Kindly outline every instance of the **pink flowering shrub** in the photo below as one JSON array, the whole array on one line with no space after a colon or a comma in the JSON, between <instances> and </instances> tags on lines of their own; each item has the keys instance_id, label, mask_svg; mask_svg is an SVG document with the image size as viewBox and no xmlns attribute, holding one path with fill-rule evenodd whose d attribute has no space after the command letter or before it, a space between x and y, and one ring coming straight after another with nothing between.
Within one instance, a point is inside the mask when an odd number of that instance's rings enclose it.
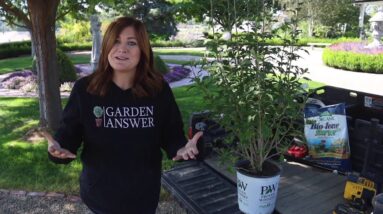
<instances>
[{"instance_id":1,"label":"pink flowering shrub","mask_svg":"<svg viewBox=\"0 0 383 214\"><path fill-rule=\"evenodd\" d=\"M332 44L329 48L334 51L345 51L354 53L367 54L383 54L383 47L373 48L368 48L365 46L369 45L365 42L342 42L344 43L340 43Z\"/></svg>"},{"instance_id":2,"label":"pink flowering shrub","mask_svg":"<svg viewBox=\"0 0 383 214\"><path fill-rule=\"evenodd\" d=\"M324 49L322 57L324 63L328 66L347 70L360 72L375 73L383 73L383 47L375 48L367 48L367 43L357 42L346 42L334 44L325 49Z\"/></svg>"}]
</instances>

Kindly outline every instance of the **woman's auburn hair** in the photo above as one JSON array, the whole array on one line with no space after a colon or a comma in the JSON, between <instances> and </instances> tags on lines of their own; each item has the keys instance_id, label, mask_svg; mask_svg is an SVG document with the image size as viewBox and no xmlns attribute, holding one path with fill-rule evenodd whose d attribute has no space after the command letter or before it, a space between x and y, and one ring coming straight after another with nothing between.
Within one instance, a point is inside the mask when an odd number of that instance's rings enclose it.
<instances>
[{"instance_id":1,"label":"woman's auburn hair","mask_svg":"<svg viewBox=\"0 0 383 214\"><path fill-rule=\"evenodd\" d=\"M113 69L110 65L108 59L108 55L122 31L127 27L133 27L135 31L137 42L141 52L140 59L136 71L132 89L132 93L137 97L142 97L153 96L162 90L163 82L163 76L154 68L153 55L145 25L140 21L132 17L120 17L111 23L106 30L102 43L102 47L97 69L89 77L89 84L86 91L91 94L101 96L105 96L112 81L113 73Z\"/></svg>"}]
</instances>

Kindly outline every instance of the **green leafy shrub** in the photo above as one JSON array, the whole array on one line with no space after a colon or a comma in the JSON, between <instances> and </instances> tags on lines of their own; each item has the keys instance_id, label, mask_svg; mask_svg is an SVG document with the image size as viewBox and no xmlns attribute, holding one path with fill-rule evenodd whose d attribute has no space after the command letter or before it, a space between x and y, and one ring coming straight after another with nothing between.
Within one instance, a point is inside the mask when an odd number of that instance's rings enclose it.
<instances>
[{"instance_id":1,"label":"green leafy shrub","mask_svg":"<svg viewBox=\"0 0 383 214\"><path fill-rule=\"evenodd\" d=\"M169 68L168 67L165 63L160 57L159 55L155 55L154 58L154 66L160 73L165 74L169 72Z\"/></svg>"},{"instance_id":2,"label":"green leafy shrub","mask_svg":"<svg viewBox=\"0 0 383 214\"><path fill-rule=\"evenodd\" d=\"M292 45L299 46L307 46L309 42L310 43L331 43L329 44L344 42L348 42L359 41L360 39L356 37L348 37L330 38L326 38L306 37L302 37L297 41L295 42L297 43ZM281 35L277 35L270 38L267 38L265 41L267 45L276 46L280 46L284 44L284 41L279 37L281 37L285 36L282 34ZM212 33L204 36L206 37L204 38L212 39L213 37ZM223 34L217 33L215 35L216 38L220 38ZM245 33L238 33L237 36L240 36Z\"/></svg>"},{"instance_id":3,"label":"green leafy shrub","mask_svg":"<svg viewBox=\"0 0 383 214\"><path fill-rule=\"evenodd\" d=\"M58 64L60 75L60 83L68 82L72 82L76 80L77 78L76 70L73 64L66 54L62 51L59 49L57 49L56 52L57 52L57 56Z\"/></svg>"},{"instance_id":4,"label":"green leafy shrub","mask_svg":"<svg viewBox=\"0 0 383 214\"><path fill-rule=\"evenodd\" d=\"M56 49L57 59L58 63L59 75L59 79L61 84L65 82L72 82L76 80L77 78L76 70L73 64L66 54L62 51L60 49ZM36 60L34 59L32 63L32 71L35 75L37 70L36 67Z\"/></svg>"},{"instance_id":5,"label":"green leafy shrub","mask_svg":"<svg viewBox=\"0 0 383 214\"><path fill-rule=\"evenodd\" d=\"M60 29L58 33L59 36L57 40L61 42L68 43L86 42L90 42L92 40L92 36L90 30L90 22L88 21L81 21L70 18L66 18L66 20L59 23L60 25Z\"/></svg>"},{"instance_id":6,"label":"green leafy shrub","mask_svg":"<svg viewBox=\"0 0 383 214\"><path fill-rule=\"evenodd\" d=\"M204 47L204 40L195 40L191 41L185 44L185 47Z\"/></svg>"},{"instance_id":7,"label":"green leafy shrub","mask_svg":"<svg viewBox=\"0 0 383 214\"><path fill-rule=\"evenodd\" d=\"M184 47L185 45L185 43L181 41L177 40L172 41L160 40L152 40L151 43L152 46L155 47Z\"/></svg>"},{"instance_id":8,"label":"green leafy shrub","mask_svg":"<svg viewBox=\"0 0 383 214\"><path fill-rule=\"evenodd\" d=\"M195 86L202 91L201 95L215 120L230 132L224 140L231 145L236 144L221 150L221 157L225 160L233 160L244 159L250 161L250 167L245 169L247 173L261 175L266 161L277 155L282 154L291 146L294 137L302 136L302 130L296 121L302 121L302 111L305 101L305 91L301 86L300 80L307 70L293 64L299 58L298 51L302 49L296 46L299 33L296 29L296 22L287 23L280 28L287 33L279 35L277 30L267 31L263 23L271 23L273 15L270 6L262 2L260 12L254 14L249 18L250 22L246 24L251 30L245 33L234 34L231 39L223 40L218 37L212 39L209 43L208 49L215 60L209 60L205 57L202 61L202 68L209 71L210 76L204 79L194 78ZM283 46L270 46L268 42L277 37L279 41L283 41ZM302 99L301 103L297 102L298 98ZM209 89L214 85L214 90Z\"/></svg>"},{"instance_id":9,"label":"green leafy shrub","mask_svg":"<svg viewBox=\"0 0 383 214\"><path fill-rule=\"evenodd\" d=\"M86 50L91 50L92 48L92 42L82 42L68 43L64 43L58 42L58 47L63 51Z\"/></svg>"},{"instance_id":10,"label":"green leafy shrub","mask_svg":"<svg viewBox=\"0 0 383 214\"><path fill-rule=\"evenodd\" d=\"M346 42L352 42L361 40L357 37L340 37L335 39L331 38L316 38L314 37L310 38L306 37L306 38L299 39L303 41L303 42L310 43L331 43L331 44L335 43Z\"/></svg>"},{"instance_id":11,"label":"green leafy shrub","mask_svg":"<svg viewBox=\"0 0 383 214\"><path fill-rule=\"evenodd\" d=\"M22 55L31 54L31 42L29 41L24 41L20 42L15 42L0 44L0 59L10 58L15 57Z\"/></svg>"},{"instance_id":12,"label":"green leafy shrub","mask_svg":"<svg viewBox=\"0 0 383 214\"><path fill-rule=\"evenodd\" d=\"M182 41L178 40L174 40L170 41L168 40L152 39L151 42L152 47L204 47L204 41L202 40Z\"/></svg>"},{"instance_id":13,"label":"green leafy shrub","mask_svg":"<svg viewBox=\"0 0 383 214\"><path fill-rule=\"evenodd\" d=\"M383 54L368 54L356 53L344 51L334 51L329 48L325 48L323 52L322 58L324 63L328 66L342 69L360 72L375 73L383 73Z\"/></svg>"}]
</instances>

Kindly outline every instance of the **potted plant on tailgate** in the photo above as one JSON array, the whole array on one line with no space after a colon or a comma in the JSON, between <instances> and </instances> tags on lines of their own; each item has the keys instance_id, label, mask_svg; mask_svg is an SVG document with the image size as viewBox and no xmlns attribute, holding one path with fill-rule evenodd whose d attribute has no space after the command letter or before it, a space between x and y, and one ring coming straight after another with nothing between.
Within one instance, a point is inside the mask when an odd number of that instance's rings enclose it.
<instances>
[{"instance_id":1,"label":"potted plant on tailgate","mask_svg":"<svg viewBox=\"0 0 383 214\"><path fill-rule=\"evenodd\" d=\"M294 137L300 134L303 129L297 128L297 121L303 120L304 97L305 92L299 81L306 70L295 66L292 62L299 57L296 52L301 48L292 45L297 43L297 32L294 27L294 20L277 29L272 29L273 19L272 14L274 8L258 1L256 13L252 10L253 15L242 33L233 35L230 40L212 39L209 43L209 50L215 59L202 66L210 72L210 76L202 80L195 78L196 86L203 91L203 96L213 114L219 115L219 123L229 131L231 137L224 139L231 144L233 140L237 144L221 153L222 157L235 157L239 160L236 165L237 173L238 200L240 209L246 213L272 213L275 207L276 198L281 167L270 159L284 153L292 143ZM280 46L270 46L267 42L279 36L283 41L284 45Z\"/></svg>"}]
</instances>

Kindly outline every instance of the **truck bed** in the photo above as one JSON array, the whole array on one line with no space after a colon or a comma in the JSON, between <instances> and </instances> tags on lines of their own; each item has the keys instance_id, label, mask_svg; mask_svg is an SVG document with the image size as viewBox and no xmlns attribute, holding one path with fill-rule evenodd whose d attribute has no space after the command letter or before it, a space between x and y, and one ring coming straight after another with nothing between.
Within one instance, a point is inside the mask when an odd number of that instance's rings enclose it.
<instances>
[{"instance_id":1,"label":"truck bed","mask_svg":"<svg viewBox=\"0 0 383 214\"><path fill-rule=\"evenodd\" d=\"M343 196L346 180L346 176L335 174L331 172L302 164L292 161L288 161L282 164L282 173L278 191L278 195L276 209L279 213L286 214L313 213L311 214L323 214L330 213L338 203L343 202ZM218 162L217 158L213 156L206 159L204 162L215 169L234 182L236 182L236 175L230 173L222 166Z\"/></svg>"},{"instance_id":2,"label":"truck bed","mask_svg":"<svg viewBox=\"0 0 383 214\"><path fill-rule=\"evenodd\" d=\"M211 153L216 146L223 146L214 140L224 138L226 132L213 120L205 120L207 113L202 112L191 115L190 126L194 134L198 129L198 123L202 121L206 127L211 127L204 135L206 145L200 143L197 145L203 145L199 150L202 157L197 161L186 161L182 167L175 168L163 173L163 186L172 192L190 213L210 213L229 214L238 213L238 205L236 201L236 175L228 172L227 168L220 165L217 156ZM318 99L329 105L344 102L346 106L347 120L351 151L352 171L377 183L379 192L383 191L383 97L334 87L325 86L317 90L311 97ZM314 214L330 214L337 204L344 202L343 195L347 178L343 175L333 173L329 170L320 169L315 163L300 159L290 159L282 164L282 172L277 196L276 209L274 213L291 214L309 213ZM211 188L212 186L217 187L219 182L219 188ZM228 192L218 192L224 190Z\"/></svg>"}]
</instances>

